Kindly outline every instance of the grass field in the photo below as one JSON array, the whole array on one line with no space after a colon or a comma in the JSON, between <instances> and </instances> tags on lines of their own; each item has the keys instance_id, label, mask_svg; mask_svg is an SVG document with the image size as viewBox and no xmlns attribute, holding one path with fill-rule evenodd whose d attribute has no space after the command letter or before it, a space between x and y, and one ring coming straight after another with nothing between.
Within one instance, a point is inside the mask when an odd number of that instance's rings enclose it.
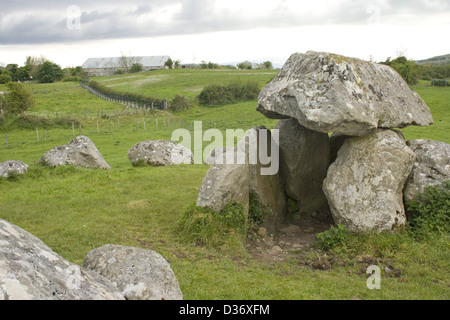
<instances>
[{"instance_id":1,"label":"grass field","mask_svg":"<svg viewBox=\"0 0 450 320\"><path fill-rule=\"evenodd\" d=\"M80 122L82 134L89 136L113 169L108 171L66 167L53 169L40 167L37 163L41 155L56 145L65 144L73 138L72 124L46 127L44 140L44 126L38 126L39 143L35 127L23 128L4 124L0 129L0 160L22 160L31 166L27 175L12 179L0 179L0 218L10 221L37 236L56 252L73 263L81 264L88 251L108 243L140 247L157 251L169 261L179 281L185 299L449 299L449 242L447 236L433 236L421 241L411 239L406 233L363 236L358 248L348 248L337 254L326 253L319 250L300 250L291 252L284 261L266 260L252 256L244 243L227 242L219 247L198 246L180 234L178 224L185 210L195 202L203 178L208 169L206 165L163 167L133 167L127 157L127 150L136 143L144 140L169 139L174 128L190 126L191 121L202 120L205 128L247 128L263 124L272 129L277 121L266 119L256 111L256 101L210 108L195 106L186 111L174 113L128 110L119 117L123 105L99 99L80 88L77 83L56 83L52 84L26 84L35 93L36 105L31 114L51 119L66 117ZM127 90L170 99L179 93L193 99L206 84L226 82L236 79L252 79L264 86L278 71L257 71L167 70L96 79L119 90ZM409 128L402 130L408 139L427 138L450 143L450 89L421 86L414 87L432 109L435 125L425 128ZM369 263L401 270L401 276L393 276L383 272L381 290L369 290L366 285L368 276L365 272ZM332 267L325 270L314 268L304 261L316 261L331 260ZM80 126L74 126L75 134L79 134ZM9 147L5 147L5 133Z\"/></svg>"}]
</instances>

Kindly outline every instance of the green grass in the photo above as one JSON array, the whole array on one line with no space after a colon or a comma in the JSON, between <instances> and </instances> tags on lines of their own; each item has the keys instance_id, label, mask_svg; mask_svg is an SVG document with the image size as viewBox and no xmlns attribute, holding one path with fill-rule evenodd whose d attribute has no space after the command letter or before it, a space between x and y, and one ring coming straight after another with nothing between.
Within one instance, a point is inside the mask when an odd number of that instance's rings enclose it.
<instances>
[{"instance_id":1,"label":"green grass","mask_svg":"<svg viewBox=\"0 0 450 320\"><path fill-rule=\"evenodd\" d=\"M115 115L123 109L122 105L102 100L88 93L75 83L58 83L54 84L27 84L35 93L36 105L31 113L51 118L71 115L82 123L82 133L90 137L113 169L109 171L66 167L53 169L42 167L36 164L42 154L57 145L65 144L73 138L72 127L51 126L46 128L46 140L43 141L43 127L38 127L40 142L36 142L36 129L0 126L0 162L13 159L22 160L31 166L27 175L8 180L0 178L0 218L10 221L37 236L56 252L73 263L81 264L86 254L93 249L108 243L133 246L154 250L162 254L170 263L180 283L185 299L449 299L449 242L447 237L432 237L419 241L412 240L403 233L361 236L360 241L351 243L351 250L326 254L318 250L295 252L290 259L280 262L257 259L227 241L219 246L200 246L179 233L179 224L185 212L196 200L201 183L208 169L206 165L162 167L133 167L127 157L127 150L138 142L150 139L170 139L173 128L190 125L190 121L203 120L204 129L248 128L263 124L270 128L275 127L276 121L265 118L256 111L256 101L210 108L195 106L186 111L170 114L164 112L146 113L132 111L119 117ZM264 85L277 71L255 71L167 70L97 79L116 88L168 98L180 93L193 99L203 86L212 83L226 83L237 78L256 80ZM435 122L433 126L422 128L411 127L403 130L408 139L427 138L449 142L449 88L418 87L414 89L422 96L432 111ZM369 257L383 268L390 264L403 272L399 278L382 273L381 290L367 290L366 283L368 276L365 272L367 265L362 258ZM305 264L305 260L329 259L335 257L332 269L316 270ZM4 143L4 134L8 134L8 149ZM101 108L106 116L96 118ZM146 118L146 131L142 126Z\"/></svg>"},{"instance_id":2,"label":"green grass","mask_svg":"<svg viewBox=\"0 0 450 320\"><path fill-rule=\"evenodd\" d=\"M419 139L428 139L450 143L450 87L433 87L424 84L426 82L422 82L418 85L412 87L424 100L431 110L434 122L433 126L425 127L419 127L411 126L402 130L405 136L408 140Z\"/></svg>"}]
</instances>

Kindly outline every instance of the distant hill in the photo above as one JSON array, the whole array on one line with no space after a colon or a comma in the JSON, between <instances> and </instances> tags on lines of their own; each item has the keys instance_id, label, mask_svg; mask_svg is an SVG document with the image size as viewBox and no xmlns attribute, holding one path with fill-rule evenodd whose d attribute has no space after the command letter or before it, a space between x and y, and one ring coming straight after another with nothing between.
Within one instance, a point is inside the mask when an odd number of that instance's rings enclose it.
<instances>
[{"instance_id":1,"label":"distant hill","mask_svg":"<svg viewBox=\"0 0 450 320\"><path fill-rule=\"evenodd\" d=\"M444 55L438 56L423 60L417 60L416 62L417 64L426 65L432 65L437 66L450 65L450 54L448 54Z\"/></svg>"}]
</instances>

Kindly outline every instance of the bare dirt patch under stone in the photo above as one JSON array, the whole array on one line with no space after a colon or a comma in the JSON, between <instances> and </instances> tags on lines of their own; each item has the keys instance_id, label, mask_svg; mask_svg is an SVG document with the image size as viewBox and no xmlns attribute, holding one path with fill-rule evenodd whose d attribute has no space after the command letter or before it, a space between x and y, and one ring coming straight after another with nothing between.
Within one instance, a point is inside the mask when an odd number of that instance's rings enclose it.
<instances>
[{"instance_id":1,"label":"bare dirt patch under stone","mask_svg":"<svg viewBox=\"0 0 450 320\"><path fill-rule=\"evenodd\" d=\"M254 236L249 237L246 245L248 251L251 256L259 260L270 262L279 262L294 257L298 257L299 253L309 251L314 248L314 245L317 241L317 234L327 230L334 224L334 222L329 211L325 210L320 212L314 212L313 214L297 213L281 226L275 234L266 233L264 229L255 230Z\"/></svg>"}]
</instances>

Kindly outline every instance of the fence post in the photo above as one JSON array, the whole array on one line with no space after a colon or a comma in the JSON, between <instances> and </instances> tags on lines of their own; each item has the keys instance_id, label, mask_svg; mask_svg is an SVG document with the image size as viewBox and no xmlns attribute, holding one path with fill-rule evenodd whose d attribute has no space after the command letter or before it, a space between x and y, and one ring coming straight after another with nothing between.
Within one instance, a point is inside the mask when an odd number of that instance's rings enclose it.
<instances>
[{"instance_id":1,"label":"fence post","mask_svg":"<svg viewBox=\"0 0 450 320\"><path fill-rule=\"evenodd\" d=\"M75 139L75 133L74 122L72 122L72 128L73 136Z\"/></svg>"}]
</instances>

